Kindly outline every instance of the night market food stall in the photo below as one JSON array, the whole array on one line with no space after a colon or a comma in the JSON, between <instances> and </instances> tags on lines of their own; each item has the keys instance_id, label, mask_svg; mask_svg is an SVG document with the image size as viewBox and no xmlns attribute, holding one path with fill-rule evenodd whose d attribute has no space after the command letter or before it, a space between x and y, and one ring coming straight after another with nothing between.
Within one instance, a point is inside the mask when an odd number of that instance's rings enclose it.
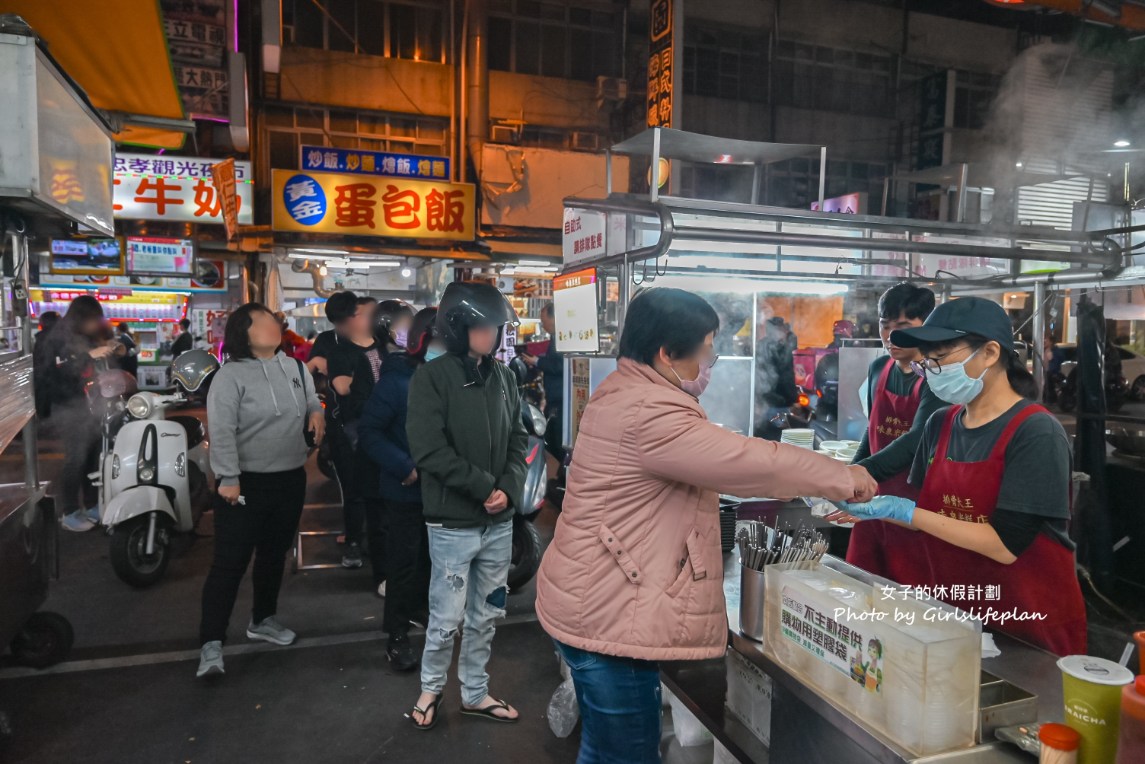
<instances>
[{"instance_id":1,"label":"night market food stall","mask_svg":"<svg viewBox=\"0 0 1145 764\"><path fill-rule=\"evenodd\" d=\"M612 152L643 158L660 181L686 163L753 168L752 198L745 203L662 196L657 182L647 195L611 194L605 199L565 199L564 269L554 282L557 346L566 356L564 430L566 444L575 450L577 426L590 395L616 364L616 349L629 301L642 286L673 286L699 293L715 307L725 330L716 338L720 361L700 402L713 422L755 436L768 416L759 332L776 297L828 300L865 290L872 294L904 279L930 286L943 299L990 289L1034 289L1033 345L1042 346L1047 289L1072 283L1123 284L1142 277L1129 256L1130 232L1126 227L1073 231L1035 227L1008 228L799 210L758 205L760 180L770 163L821 152L819 148L735 141L655 128L613 147ZM733 759L748 761L847 761L1028 761L1018 746L1036 744L1036 722L1060 722L1064 719L1062 674L1053 655L998 633L985 640L977 614L991 604L991 592L976 592L961 611L937 600L930 591L909 592L822 552L830 527L798 505L749 498L740 511L740 530L767 537L778 551L813 538L815 551L794 562L741 565L742 551L725 558L730 650L725 663L664 665L665 683ZM857 391L878 348L849 346L844 340L839 354L839 411L858 408Z\"/></svg>"},{"instance_id":2,"label":"night market food stall","mask_svg":"<svg viewBox=\"0 0 1145 764\"><path fill-rule=\"evenodd\" d=\"M8 99L0 120L0 219L2 225L0 315L0 449L7 449L19 435L23 450L23 482L0 485L0 645L10 644L15 657L30 665L45 666L64 658L72 643L71 626L60 615L36 612L46 599L55 555L56 522L37 471L37 434L32 379L33 320L29 313L30 239L78 232L106 239L112 236L112 142L110 129L33 36L10 25L0 37L0 79Z\"/></svg>"}]
</instances>

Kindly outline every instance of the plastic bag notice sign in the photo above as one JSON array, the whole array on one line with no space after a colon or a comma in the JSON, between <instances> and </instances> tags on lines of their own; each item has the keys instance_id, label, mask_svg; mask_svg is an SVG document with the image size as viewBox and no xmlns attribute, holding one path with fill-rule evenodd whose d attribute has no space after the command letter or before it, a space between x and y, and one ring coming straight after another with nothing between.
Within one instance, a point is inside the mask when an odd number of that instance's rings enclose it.
<instances>
[{"instance_id":1,"label":"plastic bag notice sign","mask_svg":"<svg viewBox=\"0 0 1145 764\"><path fill-rule=\"evenodd\" d=\"M861 685L869 692L878 694L882 691L884 649L882 641L872 634L866 639L863 633L849 625L837 621L830 612L824 612L819 605L805 600L799 592L789 587L784 587L782 591L781 616L781 631L783 638L795 643L819 660Z\"/></svg>"},{"instance_id":2,"label":"plastic bag notice sign","mask_svg":"<svg viewBox=\"0 0 1145 764\"><path fill-rule=\"evenodd\" d=\"M563 353L574 352L599 353L598 312L598 298L595 268L561 275L553 280L553 298L556 348Z\"/></svg>"}]
</instances>

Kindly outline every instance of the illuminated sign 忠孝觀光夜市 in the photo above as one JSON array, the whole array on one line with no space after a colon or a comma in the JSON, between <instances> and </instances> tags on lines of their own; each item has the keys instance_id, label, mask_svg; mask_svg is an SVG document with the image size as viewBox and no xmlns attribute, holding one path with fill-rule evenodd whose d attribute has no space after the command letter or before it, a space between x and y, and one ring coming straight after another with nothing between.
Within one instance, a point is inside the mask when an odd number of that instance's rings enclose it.
<instances>
[{"instance_id":1,"label":"illuminated sign \u5fe0\u5b5d\u89c0\u5149\u591c\u5e02","mask_svg":"<svg viewBox=\"0 0 1145 764\"><path fill-rule=\"evenodd\" d=\"M224 221L222 200L216 189L210 169L221 160L194 157L124 154L118 152L114 159L114 182L113 209L115 218L215 224L222 225ZM251 162L235 161L235 171L239 225L253 224L253 190Z\"/></svg>"},{"instance_id":2,"label":"illuminated sign \u5fe0\u5b5d\u89c0\u5149\u591c\u5e02","mask_svg":"<svg viewBox=\"0 0 1145 764\"><path fill-rule=\"evenodd\" d=\"M410 180L378 176L306 172L275 169L273 173L272 204L272 229L279 231L428 239L473 240L475 233L475 190L472 184Z\"/></svg>"}]
</instances>

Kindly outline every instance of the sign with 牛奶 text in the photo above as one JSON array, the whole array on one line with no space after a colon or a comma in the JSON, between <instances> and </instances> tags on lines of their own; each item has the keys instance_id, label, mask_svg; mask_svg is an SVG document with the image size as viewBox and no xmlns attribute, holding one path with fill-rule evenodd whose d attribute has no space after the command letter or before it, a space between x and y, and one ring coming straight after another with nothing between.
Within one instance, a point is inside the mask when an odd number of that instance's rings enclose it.
<instances>
[{"instance_id":1,"label":"sign with \u725b\u5976 text","mask_svg":"<svg viewBox=\"0 0 1145 764\"><path fill-rule=\"evenodd\" d=\"M114 160L114 186L113 209L115 218L217 224L224 224L223 204L212 175L212 167L221 160L192 157L116 153ZM251 162L235 160L234 167L237 223L245 225L253 224L253 188Z\"/></svg>"},{"instance_id":2,"label":"sign with \u725b\u5976 text","mask_svg":"<svg viewBox=\"0 0 1145 764\"><path fill-rule=\"evenodd\" d=\"M472 184L433 182L374 176L308 172L275 169L272 178L272 229L278 231L427 239L472 240L475 233L475 190Z\"/></svg>"}]
</instances>

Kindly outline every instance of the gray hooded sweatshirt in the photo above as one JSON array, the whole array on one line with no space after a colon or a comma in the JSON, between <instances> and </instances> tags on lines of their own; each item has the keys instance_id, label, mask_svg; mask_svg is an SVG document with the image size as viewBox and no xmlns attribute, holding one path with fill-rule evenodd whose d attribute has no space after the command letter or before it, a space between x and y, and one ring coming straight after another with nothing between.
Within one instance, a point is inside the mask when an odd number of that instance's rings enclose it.
<instances>
[{"instance_id":1,"label":"gray hooded sweatshirt","mask_svg":"<svg viewBox=\"0 0 1145 764\"><path fill-rule=\"evenodd\" d=\"M305 465L308 452L304 432L309 415L322 410L311 377L297 361L279 352L272 358L263 360L254 358L232 360L222 366L212 381L207 401L211 466L221 486L238 485L240 472L266 473L292 470Z\"/></svg>"}]
</instances>

